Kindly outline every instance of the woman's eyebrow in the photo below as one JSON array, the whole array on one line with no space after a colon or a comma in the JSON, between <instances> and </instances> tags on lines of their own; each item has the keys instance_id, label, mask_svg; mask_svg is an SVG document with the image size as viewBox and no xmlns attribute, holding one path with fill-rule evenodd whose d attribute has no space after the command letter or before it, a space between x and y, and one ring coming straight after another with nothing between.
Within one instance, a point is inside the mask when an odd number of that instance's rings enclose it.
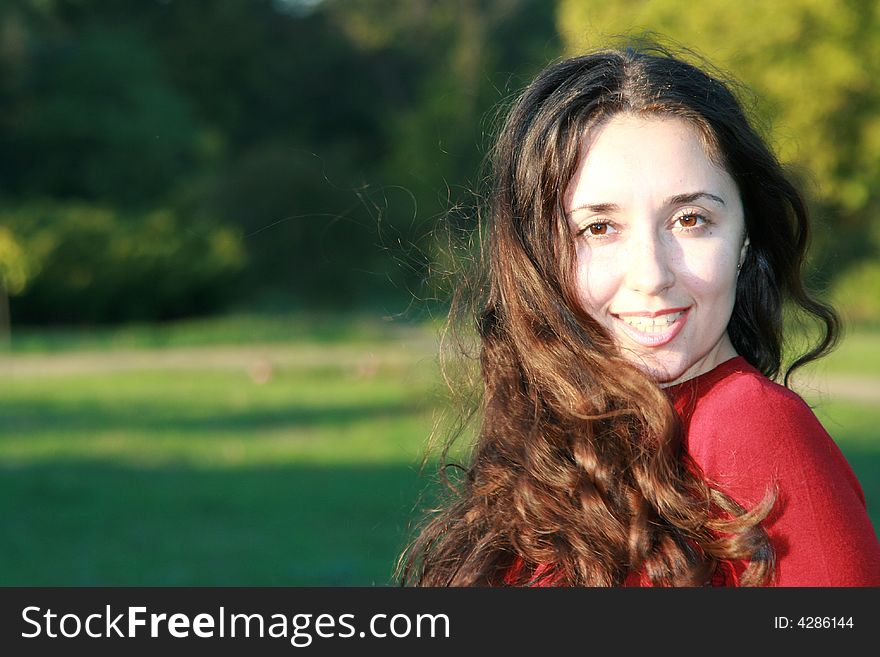
<instances>
[{"instance_id":1,"label":"woman's eyebrow","mask_svg":"<svg viewBox=\"0 0 880 657\"><path fill-rule=\"evenodd\" d=\"M595 204L583 204L573 208L566 214L569 215L581 210L588 210L591 212L599 214L604 213L612 213L620 210L620 206L612 203L599 203Z\"/></svg>"},{"instance_id":2,"label":"woman's eyebrow","mask_svg":"<svg viewBox=\"0 0 880 657\"><path fill-rule=\"evenodd\" d=\"M707 198L715 201L722 205L725 205L725 201L720 197L705 191L696 191L698 192L687 193L673 196L667 199L665 203L666 206L685 204L693 202L701 198Z\"/></svg>"},{"instance_id":3,"label":"woman's eyebrow","mask_svg":"<svg viewBox=\"0 0 880 657\"><path fill-rule=\"evenodd\" d=\"M671 196L664 201L664 207L691 203L702 198L706 198L715 201L721 205L725 205L725 200L714 194L704 191L698 191ZM573 208L567 213L567 217L577 211L586 210L596 214L606 213L613 213L620 210L620 206L613 203L597 203L595 204L583 204Z\"/></svg>"}]
</instances>

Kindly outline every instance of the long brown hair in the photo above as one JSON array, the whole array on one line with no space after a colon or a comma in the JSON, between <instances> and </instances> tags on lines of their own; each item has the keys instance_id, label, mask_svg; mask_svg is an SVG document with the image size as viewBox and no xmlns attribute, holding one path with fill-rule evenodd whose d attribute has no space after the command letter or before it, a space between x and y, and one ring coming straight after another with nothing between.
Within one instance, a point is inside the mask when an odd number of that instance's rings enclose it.
<instances>
[{"instance_id":1,"label":"long brown hair","mask_svg":"<svg viewBox=\"0 0 880 657\"><path fill-rule=\"evenodd\" d=\"M706 585L721 562L745 558L749 564L739 579L742 585L770 584L775 572L775 553L762 523L776 500L771 488L763 501L748 511L708 481L684 449L680 420L663 390L621 355L610 336L575 299L573 239L562 209L562 195L578 163L580 138L601 121L619 112L674 114L698 127L708 154L731 174L741 193L750 245L738 282L736 304L727 330L737 352L770 378L780 373L782 357L782 313L784 302L819 320L823 332L818 344L794 362L796 368L833 347L838 328L834 311L811 298L800 282L809 226L805 202L760 136L751 126L734 94L720 80L656 47L598 52L560 62L544 70L524 91L509 113L491 156L492 175L487 222L486 281L477 322L483 392L478 435L470 461L455 492L427 522L397 563L400 583L434 586L529 584L540 564L552 582L570 585L608 586L621 584L630 573L645 572L655 586Z\"/></svg>"}]
</instances>

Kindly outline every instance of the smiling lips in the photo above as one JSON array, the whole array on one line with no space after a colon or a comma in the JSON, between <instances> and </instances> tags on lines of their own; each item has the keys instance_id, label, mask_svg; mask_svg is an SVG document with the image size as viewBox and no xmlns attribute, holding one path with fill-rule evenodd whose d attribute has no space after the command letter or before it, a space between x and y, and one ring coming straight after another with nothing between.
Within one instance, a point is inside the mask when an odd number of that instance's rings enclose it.
<instances>
[{"instance_id":1,"label":"smiling lips","mask_svg":"<svg viewBox=\"0 0 880 657\"><path fill-rule=\"evenodd\" d=\"M612 314L626 334L639 345L647 347L657 347L665 345L674 339L685 325L689 313L690 307L684 308L674 308L651 312L644 312Z\"/></svg>"}]
</instances>

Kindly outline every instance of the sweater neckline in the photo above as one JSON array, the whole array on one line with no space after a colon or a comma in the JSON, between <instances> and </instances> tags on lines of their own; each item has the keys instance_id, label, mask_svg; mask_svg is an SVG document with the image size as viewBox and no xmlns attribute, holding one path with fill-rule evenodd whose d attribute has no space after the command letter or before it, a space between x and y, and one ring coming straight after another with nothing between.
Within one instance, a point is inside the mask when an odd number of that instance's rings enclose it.
<instances>
[{"instance_id":1,"label":"sweater neckline","mask_svg":"<svg viewBox=\"0 0 880 657\"><path fill-rule=\"evenodd\" d=\"M738 372L745 372L754 371L754 367L742 356L738 355L720 363L710 370L680 383L663 388L667 395L674 400L685 394L691 395L695 394L700 395L731 374Z\"/></svg>"}]
</instances>

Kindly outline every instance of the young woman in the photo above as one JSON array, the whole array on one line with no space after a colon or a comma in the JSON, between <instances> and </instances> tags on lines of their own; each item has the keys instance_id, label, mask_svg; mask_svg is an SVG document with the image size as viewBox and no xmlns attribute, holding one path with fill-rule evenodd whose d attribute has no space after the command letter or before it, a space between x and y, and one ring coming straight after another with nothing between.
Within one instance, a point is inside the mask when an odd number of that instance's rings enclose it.
<instances>
[{"instance_id":1,"label":"young woman","mask_svg":"<svg viewBox=\"0 0 880 657\"><path fill-rule=\"evenodd\" d=\"M479 319L483 400L478 438L459 493L425 525L400 562L401 582L428 586L469 585L678 586L723 585L836 586L880 585L880 549L859 483L841 452L800 396L774 381L782 371L783 305L819 321L823 337L784 374L824 354L835 342L838 323L833 311L807 294L800 275L809 236L806 203L748 121L730 89L704 71L658 50L600 51L550 66L531 83L510 112L493 154L493 185L488 222L488 284Z\"/></svg>"}]
</instances>

